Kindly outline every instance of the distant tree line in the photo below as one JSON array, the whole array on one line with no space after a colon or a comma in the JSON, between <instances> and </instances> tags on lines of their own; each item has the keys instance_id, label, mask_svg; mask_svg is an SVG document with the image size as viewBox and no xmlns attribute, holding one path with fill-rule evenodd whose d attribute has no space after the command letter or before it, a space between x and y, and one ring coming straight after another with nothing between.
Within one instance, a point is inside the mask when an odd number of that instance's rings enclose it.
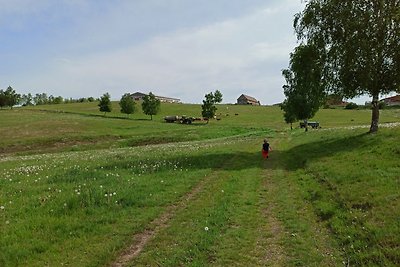
<instances>
[{"instance_id":1,"label":"distant tree line","mask_svg":"<svg viewBox=\"0 0 400 267\"><path fill-rule=\"evenodd\" d=\"M30 93L26 94L24 94L21 96L19 104L23 106L38 105L57 104L70 103L91 102L97 101L96 100L96 99L92 97L84 98L80 98L76 99L72 98L63 98L62 96L58 96L48 95L45 93L38 93L34 95Z\"/></svg>"},{"instance_id":2,"label":"distant tree line","mask_svg":"<svg viewBox=\"0 0 400 267\"><path fill-rule=\"evenodd\" d=\"M8 107L12 108L12 107L17 105L26 106L41 105L54 104L73 103L94 102L98 100L93 97L81 98L73 99L75 98L64 98L60 96L47 95L46 93L37 93L33 95L32 93L24 94L18 94L10 85L6 90L0 89L0 108Z\"/></svg>"}]
</instances>

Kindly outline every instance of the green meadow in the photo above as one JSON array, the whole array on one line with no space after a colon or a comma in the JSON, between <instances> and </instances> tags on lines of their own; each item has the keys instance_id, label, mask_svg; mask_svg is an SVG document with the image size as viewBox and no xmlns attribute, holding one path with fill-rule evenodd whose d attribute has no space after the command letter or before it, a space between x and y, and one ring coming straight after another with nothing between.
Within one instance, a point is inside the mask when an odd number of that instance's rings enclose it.
<instances>
[{"instance_id":1,"label":"green meadow","mask_svg":"<svg viewBox=\"0 0 400 267\"><path fill-rule=\"evenodd\" d=\"M400 266L400 109L381 110L379 134L366 134L372 113L368 110L321 109L313 119L320 122L321 128L306 132L295 125L293 130L285 123L280 107L218 105L218 119L186 125L163 122L165 115L201 116L201 106L193 104L162 104L160 113L151 119L139 110L128 117L120 113L118 103L113 103L113 111L105 116L98 111L97 102L30 107L0 111L0 266ZM269 159L263 161L260 150L264 138L268 138L272 148Z\"/></svg>"}]
</instances>

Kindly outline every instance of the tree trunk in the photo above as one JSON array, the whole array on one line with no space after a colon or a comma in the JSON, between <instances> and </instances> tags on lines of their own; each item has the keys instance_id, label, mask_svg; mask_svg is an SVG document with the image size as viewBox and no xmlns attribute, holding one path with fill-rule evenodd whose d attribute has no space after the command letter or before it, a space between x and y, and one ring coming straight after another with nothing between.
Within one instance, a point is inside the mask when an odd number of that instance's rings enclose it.
<instances>
[{"instance_id":1,"label":"tree trunk","mask_svg":"<svg viewBox=\"0 0 400 267\"><path fill-rule=\"evenodd\" d=\"M377 95L373 95L372 106L372 117L371 124L370 128L369 133L375 133L378 131L379 113L379 94L375 94Z\"/></svg>"},{"instance_id":2,"label":"tree trunk","mask_svg":"<svg viewBox=\"0 0 400 267\"><path fill-rule=\"evenodd\" d=\"M308 132L308 120L304 120L305 128L305 132Z\"/></svg>"}]
</instances>

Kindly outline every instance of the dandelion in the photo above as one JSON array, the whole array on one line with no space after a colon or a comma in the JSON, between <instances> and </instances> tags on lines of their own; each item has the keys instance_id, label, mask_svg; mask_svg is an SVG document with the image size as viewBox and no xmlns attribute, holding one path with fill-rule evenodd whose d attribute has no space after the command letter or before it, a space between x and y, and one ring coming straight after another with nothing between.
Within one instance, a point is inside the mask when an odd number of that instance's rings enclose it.
<instances>
[{"instance_id":1,"label":"dandelion","mask_svg":"<svg viewBox=\"0 0 400 267\"><path fill-rule=\"evenodd\" d=\"M206 231L210 230L209 229L207 226L203 229Z\"/></svg>"},{"instance_id":2,"label":"dandelion","mask_svg":"<svg viewBox=\"0 0 400 267\"><path fill-rule=\"evenodd\" d=\"M7 220L5 223L8 225L10 222Z\"/></svg>"},{"instance_id":3,"label":"dandelion","mask_svg":"<svg viewBox=\"0 0 400 267\"><path fill-rule=\"evenodd\" d=\"M5 208L5 206L0 206L0 210L4 210Z\"/></svg>"}]
</instances>

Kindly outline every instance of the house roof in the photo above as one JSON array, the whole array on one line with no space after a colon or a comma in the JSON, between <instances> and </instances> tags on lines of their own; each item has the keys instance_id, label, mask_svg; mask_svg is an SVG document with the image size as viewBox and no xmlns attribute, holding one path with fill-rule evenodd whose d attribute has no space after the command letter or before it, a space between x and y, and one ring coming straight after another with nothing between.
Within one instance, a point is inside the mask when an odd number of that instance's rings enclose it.
<instances>
[{"instance_id":1,"label":"house roof","mask_svg":"<svg viewBox=\"0 0 400 267\"><path fill-rule=\"evenodd\" d=\"M400 95L396 95L396 96L389 97L384 99L382 99L382 101L391 102L400 102Z\"/></svg>"},{"instance_id":2,"label":"house roof","mask_svg":"<svg viewBox=\"0 0 400 267\"><path fill-rule=\"evenodd\" d=\"M175 101L179 101L181 100L177 98L167 97L159 96L155 95L156 98L166 100ZM136 92L130 95L133 97L143 97L147 95L148 94L145 94L140 92Z\"/></svg>"},{"instance_id":3,"label":"house roof","mask_svg":"<svg viewBox=\"0 0 400 267\"><path fill-rule=\"evenodd\" d=\"M140 92L136 92L132 94L130 95L132 96L146 96L146 94Z\"/></svg>"},{"instance_id":4,"label":"house roof","mask_svg":"<svg viewBox=\"0 0 400 267\"><path fill-rule=\"evenodd\" d=\"M259 101L253 97L243 94L239 97L239 98L243 97L250 101L257 102Z\"/></svg>"}]
</instances>

